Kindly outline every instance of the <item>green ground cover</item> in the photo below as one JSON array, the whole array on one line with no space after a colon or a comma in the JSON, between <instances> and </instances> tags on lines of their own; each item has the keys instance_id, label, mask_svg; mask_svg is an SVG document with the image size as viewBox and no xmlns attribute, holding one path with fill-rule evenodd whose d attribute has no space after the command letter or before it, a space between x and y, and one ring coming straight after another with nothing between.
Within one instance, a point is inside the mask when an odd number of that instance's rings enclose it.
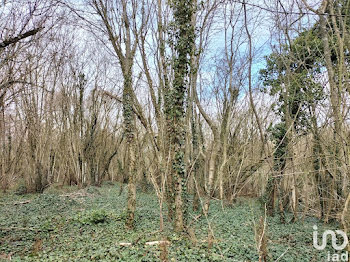
<instances>
[{"instance_id":1,"label":"green ground cover","mask_svg":"<svg viewBox=\"0 0 350 262\"><path fill-rule=\"evenodd\" d=\"M91 187L85 190L69 192L56 191L52 190L40 195L22 195L8 194L0 196L0 254L10 254L13 261L159 261L160 251L158 246L145 246L145 242L159 240L167 238L171 244L167 247L168 261L259 261L254 232L260 218L264 213L258 201L250 199L242 199L233 206L222 209L221 203L213 200L209 216L200 218L195 224L194 230L196 238L174 234L171 225L166 222L166 229L164 233L159 233L159 207L157 199L153 193L138 193L136 226L134 231L126 230L124 226L126 191L119 195L119 185L105 185L101 187ZM336 225L324 225L315 218L306 218L295 223L280 224L278 217L267 218L268 253L270 261L326 261L327 253L331 248L321 252L313 248L312 227L317 223L320 233L325 229L336 229ZM212 247L208 249L208 223L210 223L214 236ZM122 242L133 242L132 246L127 247L118 245ZM190 218L199 214L191 213Z\"/></svg>"}]
</instances>

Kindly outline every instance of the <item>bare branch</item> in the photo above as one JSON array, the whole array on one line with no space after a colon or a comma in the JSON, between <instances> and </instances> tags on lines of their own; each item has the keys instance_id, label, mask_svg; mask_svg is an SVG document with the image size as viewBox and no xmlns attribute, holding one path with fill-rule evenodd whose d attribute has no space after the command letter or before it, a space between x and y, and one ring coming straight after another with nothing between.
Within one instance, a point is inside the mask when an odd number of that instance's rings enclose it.
<instances>
[{"instance_id":1,"label":"bare branch","mask_svg":"<svg viewBox=\"0 0 350 262\"><path fill-rule=\"evenodd\" d=\"M26 32L15 37L5 40L1 43L0 44L0 49L16 43L23 39L27 38L36 34L41 31L44 27L38 27L40 28L33 29Z\"/></svg>"}]
</instances>

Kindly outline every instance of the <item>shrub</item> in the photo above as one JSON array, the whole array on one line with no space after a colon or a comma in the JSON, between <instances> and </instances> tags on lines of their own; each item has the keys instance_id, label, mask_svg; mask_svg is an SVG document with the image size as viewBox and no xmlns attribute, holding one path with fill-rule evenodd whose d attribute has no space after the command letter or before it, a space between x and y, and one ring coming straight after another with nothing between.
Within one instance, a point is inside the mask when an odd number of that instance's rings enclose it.
<instances>
[{"instance_id":1,"label":"shrub","mask_svg":"<svg viewBox=\"0 0 350 262\"><path fill-rule=\"evenodd\" d=\"M94 210L82 213L80 213L76 216L75 220L84 225L86 224L90 225L103 223L107 222L108 218L107 212L103 209L98 209L100 210Z\"/></svg>"},{"instance_id":2,"label":"shrub","mask_svg":"<svg viewBox=\"0 0 350 262\"><path fill-rule=\"evenodd\" d=\"M28 189L24 181L20 181L16 186L14 190L14 194L17 195L23 195L27 193L28 193Z\"/></svg>"}]
</instances>

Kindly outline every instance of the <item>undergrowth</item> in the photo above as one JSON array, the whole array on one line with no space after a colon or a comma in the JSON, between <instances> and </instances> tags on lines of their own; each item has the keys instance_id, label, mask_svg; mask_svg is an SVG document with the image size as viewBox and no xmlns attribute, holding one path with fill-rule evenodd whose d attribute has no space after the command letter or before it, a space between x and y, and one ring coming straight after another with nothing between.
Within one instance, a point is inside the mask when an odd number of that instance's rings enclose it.
<instances>
[{"instance_id":1,"label":"undergrowth","mask_svg":"<svg viewBox=\"0 0 350 262\"><path fill-rule=\"evenodd\" d=\"M257 200L247 199L241 201L232 207L226 207L222 209L220 201L213 201L208 217L203 216L196 221L193 228L194 236L190 237L173 233L171 224L165 220L166 232L159 233L159 208L157 198L151 193L139 193L137 202L136 227L134 231L127 230L124 225L126 214L124 207L126 202L126 189L120 194L120 187L116 185L105 185L99 188L93 187L83 191L71 192L64 194L58 191L49 192L39 195L19 195L13 194L1 195L0 202L0 254L11 255L13 261L159 261L160 251L158 246L145 246L145 242L166 239L171 243L167 248L167 256L169 261L259 261L256 245L254 230L264 212ZM314 218L306 218L297 222L281 225L278 217L267 218L267 245L269 261L323 261L327 255L327 250L321 252L313 248L312 239L313 225L317 224L320 231L327 228ZM209 232L213 233L212 243L208 245L208 236ZM118 245L122 242L129 242L133 245L127 247ZM190 220L199 214L190 213ZM336 229L336 225L326 227Z\"/></svg>"}]
</instances>

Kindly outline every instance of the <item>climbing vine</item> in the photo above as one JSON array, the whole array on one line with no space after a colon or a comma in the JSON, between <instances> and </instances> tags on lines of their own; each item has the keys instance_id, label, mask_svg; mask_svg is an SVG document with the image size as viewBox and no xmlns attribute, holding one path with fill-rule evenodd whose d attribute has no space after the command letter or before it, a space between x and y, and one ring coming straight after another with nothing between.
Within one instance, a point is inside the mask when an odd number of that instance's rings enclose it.
<instances>
[{"instance_id":1,"label":"climbing vine","mask_svg":"<svg viewBox=\"0 0 350 262\"><path fill-rule=\"evenodd\" d=\"M171 104L169 112L169 118L172 124L172 134L171 141L174 151L174 158L172 164L173 184L175 191L175 222L174 226L176 231L182 231L186 222L186 215L188 206L186 193L187 191L185 182L186 180L186 172L184 156L185 132L184 122L185 110L185 102L189 81L188 81L190 69L190 57L194 48L194 42L195 36L194 31L194 27L192 23L192 18L195 11L195 6L193 0L174 0L170 3L173 10L174 18L171 27L171 35L173 36L175 53L173 59L173 67L174 73L173 86L167 98L171 98Z\"/></svg>"}]
</instances>

